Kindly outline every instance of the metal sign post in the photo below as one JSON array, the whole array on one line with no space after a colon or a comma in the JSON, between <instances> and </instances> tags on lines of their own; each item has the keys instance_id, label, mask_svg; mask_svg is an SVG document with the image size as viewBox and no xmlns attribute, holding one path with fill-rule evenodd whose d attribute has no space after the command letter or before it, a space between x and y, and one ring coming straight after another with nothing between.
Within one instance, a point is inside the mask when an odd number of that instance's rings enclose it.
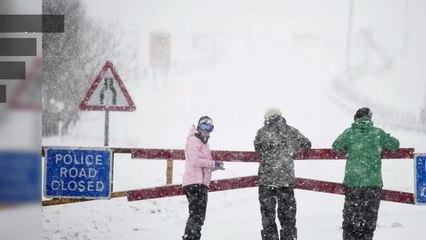
<instances>
[{"instance_id":1,"label":"metal sign post","mask_svg":"<svg viewBox=\"0 0 426 240\"><path fill-rule=\"evenodd\" d=\"M109 112L107 109L105 112L105 119L104 136L104 146L108 146L109 142Z\"/></svg>"}]
</instances>

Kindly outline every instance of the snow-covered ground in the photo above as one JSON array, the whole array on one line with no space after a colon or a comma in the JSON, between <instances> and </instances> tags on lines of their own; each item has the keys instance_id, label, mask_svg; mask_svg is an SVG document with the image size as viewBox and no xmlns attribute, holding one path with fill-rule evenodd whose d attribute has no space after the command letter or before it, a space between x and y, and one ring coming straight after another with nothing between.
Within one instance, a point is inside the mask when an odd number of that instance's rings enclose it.
<instances>
[{"instance_id":1,"label":"snow-covered ground","mask_svg":"<svg viewBox=\"0 0 426 240\"><path fill-rule=\"evenodd\" d=\"M121 198L47 207L43 207L43 239L180 239L184 228L187 215L187 203L184 196L131 202ZM203 239L260 239L260 216L256 187L236 190L210 193L206 220L203 232ZM299 190L295 190L298 207L297 218L297 224L299 231L299 239L341 239L341 213L343 206L343 196ZM382 201L376 233L376 239L421 239L423 235L422 229L425 219L426 209L422 206L407 205ZM116 191L162 185L165 183L165 164L152 161L133 160L123 155L116 162L114 176L114 186ZM413 192L413 171L412 160L386 160L383 165L385 188ZM321 161L299 161L296 165L297 176L338 182L342 181L344 161L325 162ZM214 178L219 179L231 176L243 176L255 174L255 163L248 167L243 163L227 164L227 173L216 174ZM182 175L182 161L176 165L175 182L179 182Z\"/></svg>"},{"instance_id":2,"label":"snow-covered ground","mask_svg":"<svg viewBox=\"0 0 426 240\"><path fill-rule=\"evenodd\" d=\"M130 1L126 4L92 0L87 2L87 12L95 20L106 24L114 23L121 26L123 45L139 38L141 56L138 60L141 66L136 73L127 71L127 62L113 62L138 109L134 112L110 112L110 147L164 148L183 149L190 125L206 114L213 118L215 129L210 140L212 150L242 150L253 151L253 142L257 129L262 126L264 110L271 106L280 107L289 124L297 128L311 140L314 148L330 148L332 142L344 129L350 126L355 111L366 104L363 98L355 98L336 92L332 82L345 74L345 61L348 1L265 1L214 1ZM426 50L418 40L424 38L418 18L426 7L421 1L409 1L411 15L404 15L404 1L393 0L391 5L380 0L370 6L364 2L356 4L354 34L363 27L371 27L382 47L389 51L395 65L378 76L364 69L364 77L348 84L354 92L369 96L368 103L398 112L410 112L417 120L420 109L425 106L424 99L426 72L418 61L425 59L418 53ZM185 196L167 198L130 202L125 198L43 207L42 230L43 239L127 239L181 239L188 211ZM210 193L206 220L203 232L203 240L232 239L260 239L260 215L256 187L236 190ZM298 239L341 240L343 196L300 190L296 190ZM393 203L382 201L375 239L423 239L426 207ZM159 160L132 160L127 154L116 154L114 169L114 191L119 191L164 185L166 162ZM82 112L80 121L65 136L43 139L43 146L77 146L100 147L103 143L104 112ZM172 37L172 63L168 78L154 80L146 66L150 31L170 32ZM426 133L416 128L400 128L400 119L384 119L383 111L372 108L374 122L399 139L402 147L414 147L417 152L426 152ZM414 192L414 160L383 160L384 188L409 192ZM330 161L296 161L296 176L338 182L343 180L344 160ZM226 171L214 172L213 179L253 175L257 174L257 163L225 163ZM218 52L197 49L193 42L200 37L206 37ZM184 162L176 161L174 167L174 183L181 183ZM411 45L404 46L404 16L408 22ZM100 69L93 69L93 80ZM357 49L354 43L353 58L357 55Z\"/></svg>"},{"instance_id":3,"label":"snow-covered ground","mask_svg":"<svg viewBox=\"0 0 426 240\"><path fill-rule=\"evenodd\" d=\"M220 97L205 110L200 106L192 112L186 103L177 104L175 99L184 98L185 94L179 94L179 88L172 89L152 92L141 90L140 94L147 100L135 100L138 110L133 113L111 113L111 146L153 148L183 148L189 126L197 121L199 115L213 113L216 127L211 139L211 147L215 150L253 150L252 143L256 131L262 124L264 108L255 109L256 104L267 106L262 97L256 98L256 103L244 98L240 105L248 110L230 114L239 109L226 110L229 104ZM169 198L130 202L123 198L53 206L43 208L43 239L180 239L187 216L187 203L183 196ZM256 187L238 190L210 193L207 218L203 232L203 239L260 239L260 217ZM351 123L352 115L338 108L331 98L320 95L311 103L317 105L310 110L326 106L327 110L319 111L314 115L303 110L303 105L311 105L304 102L297 104L301 108L299 113L296 108L291 114L287 109L295 108L294 101L271 100L274 104L281 107L289 123L297 127L312 140L314 148L329 148L336 135ZM341 213L343 206L343 196L296 190L298 208L297 219L300 239L341 239ZM382 202L376 235L376 239L419 239L423 236L422 227L426 218L426 207ZM116 154L114 169L114 191L119 191L164 185L166 164L160 160L132 160L128 154ZM81 121L72 130L69 136L44 139L43 146L103 146L103 113L93 112L83 112ZM383 160L384 188L409 192L414 192L414 171L413 160ZM344 169L344 161L296 161L296 176L337 182L342 182ZM386 129L399 139L402 147L415 147L417 152L426 151L425 135L421 132L390 128ZM257 163L226 163L227 171L215 172L213 179L253 175L257 174ZM174 183L180 183L183 169L183 161L176 161L174 168ZM314 91L327 92L329 85L318 86L302 92L308 96ZM283 99L295 93L290 90L283 90ZM191 91L195 85L188 84L183 90ZM220 86L214 84L209 90L214 91ZM132 94L137 88L128 86ZM192 105L204 105L195 101ZM186 81L191 82L190 77L186 77ZM204 98L200 95L194 98Z\"/></svg>"}]
</instances>

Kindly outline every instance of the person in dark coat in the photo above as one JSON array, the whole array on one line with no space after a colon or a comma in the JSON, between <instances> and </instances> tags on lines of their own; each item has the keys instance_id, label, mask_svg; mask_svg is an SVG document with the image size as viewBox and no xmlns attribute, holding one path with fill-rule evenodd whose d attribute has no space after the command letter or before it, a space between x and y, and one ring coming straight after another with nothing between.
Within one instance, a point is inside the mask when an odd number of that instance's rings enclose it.
<instances>
[{"instance_id":1,"label":"person in dark coat","mask_svg":"<svg viewBox=\"0 0 426 240\"><path fill-rule=\"evenodd\" d=\"M301 152L308 151L311 147L311 142L295 128L288 125L279 108L269 108L265 113L264 126L258 130L254 142L255 151L260 158L258 174L259 194L259 198L263 229L261 231L262 240L293 240L297 239L296 217L296 201L294 195L295 176L293 159L295 155ZM277 213L281 227L279 236L276 224L276 215ZM278 202L278 211L276 209Z\"/></svg>"},{"instance_id":2,"label":"person in dark coat","mask_svg":"<svg viewBox=\"0 0 426 240\"><path fill-rule=\"evenodd\" d=\"M373 126L372 117L372 111L368 108L364 107L357 110L351 127L345 130L334 142L332 146L336 152L342 152L346 153L346 159L345 174L343 184L345 188L345 200L343 212L343 222L342 224L344 240L372 240L376 225L381 198L383 185L381 169L381 155L383 150L396 151L399 147L399 141L381 129Z\"/></svg>"}]
</instances>

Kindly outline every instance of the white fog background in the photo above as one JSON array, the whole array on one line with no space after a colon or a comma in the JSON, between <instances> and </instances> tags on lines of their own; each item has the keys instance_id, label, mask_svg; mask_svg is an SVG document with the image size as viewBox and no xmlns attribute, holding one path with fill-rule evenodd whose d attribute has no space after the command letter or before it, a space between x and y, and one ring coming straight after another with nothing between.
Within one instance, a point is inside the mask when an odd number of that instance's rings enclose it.
<instances>
[{"instance_id":1,"label":"white fog background","mask_svg":"<svg viewBox=\"0 0 426 240\"><path fill-rule=\"evenodd\" d=\"M322 0L283 1L225 0L212 1L204 0L91 0L81 2L89 19L119 38L118 43L111 48L111 52L120 52L120 59L106 51L104 59L95 59L87 83L87 90L106 61L112 61L136 105L136 112L110 112L110 147L183 149L189 128L203 115L209 115L214 121L215 129L210 140L211 150L236 150L253 151L254 136L263 123L263 112L270 106L280 107L289 124L297 128L312 141L313 148L329 148L336 137L351 124L354 112L360 107L368 106L372 109L374 122L400 140L402 147L414 147L417 152L425 152L426 106L426 45L425 20L426 2L419 0L348 0L342 1ZM124 198L42 207L42 239L181 239L187 215L187 202L183 196L168 198L129 202ZM256 188L210 193L206 220L202 239L260 239L261 224ZM343 196L296 190L299 239L341 239ZM423 239L426 210L423 206L382 202L375 239ZM161 160L132 160L127 154L116 154L114 166L114 191L119 191L165 185L165 162ZM79 121L71 126L67 134L43 138L43 146L74 146L103 147L104 112L81 112ZM383 174L386 189L414 192L413 160L383 160ZM338 182L343 180L344 161L296 161L296 176ZM253 175L257 174L257 163L225 163L226 171L213 174L214 179ZM183 161L175 161L174 184L181 183ZM68 95L67 89L58 89L57 95ZM92 43L95 48L99 43L95 38ZM55 86L44 85L43 90Z\"/></svg>"}]
</instances>

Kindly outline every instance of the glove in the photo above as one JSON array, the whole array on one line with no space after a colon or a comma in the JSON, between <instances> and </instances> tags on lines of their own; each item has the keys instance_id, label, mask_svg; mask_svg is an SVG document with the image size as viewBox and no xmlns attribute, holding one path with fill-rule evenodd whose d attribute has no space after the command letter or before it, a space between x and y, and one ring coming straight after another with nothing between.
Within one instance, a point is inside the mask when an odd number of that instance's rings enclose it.
<instances>
[{"instance_id":1,"label":"glove","mask_svg":"<svg viewBox=\"0 0 426 240\"><path fill-rule=\"evenodd\" d=\"M224 165L224 163L219 161L214 161L214 169L212 170L225 170Z\"/></svg>"},{"instance_id":2,"label":"glove","mask_svg":"<svg viewBox=\"0 0 426 240\"><path fill-rule=\"evenodd\" d=\"M307 151L311 149L312 146L310 141L307 139L301 139L299 142L301 150L303 151Z\"/></svg>"}]
</instances>

